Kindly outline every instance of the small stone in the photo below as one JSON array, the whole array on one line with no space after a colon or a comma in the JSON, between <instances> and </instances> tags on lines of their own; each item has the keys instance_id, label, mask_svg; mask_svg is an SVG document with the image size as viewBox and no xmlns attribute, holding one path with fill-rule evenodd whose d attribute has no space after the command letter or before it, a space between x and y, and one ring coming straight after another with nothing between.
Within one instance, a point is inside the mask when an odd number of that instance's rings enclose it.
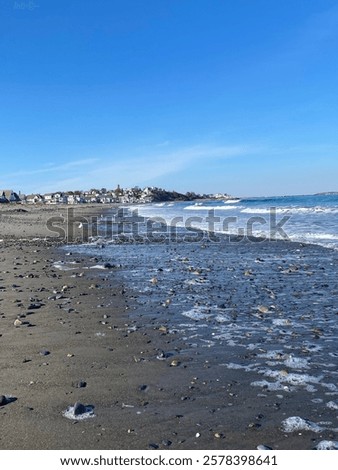
<instances>
[{"instance_id":1,"label":"small stone","mask_svg":"<svg viewBox=\"0 0 338 470\"><path fill-rule=\"evenodd\" d=\"M214 436L216 439L220 439L224 437L225 436L221 433L217 432L214 434Z\"/></svg>"},{"instance_id":2,"label":"small stone","mask_svg":"<svg viewBox=\"0 0 338 470\"><path fill-rule=\"evenodd\" d=\"M47 350L41 350L39 354L43 356L46 356L50 354L51 353Z\"/></svg>"},{"instance_id":3,"label":"small stone","mask_svg":"<svg viewBox=\"0 0 338 470\"><path fill-rule=\"evenodd\" d=\"M171 367L176 367L180 365L181 364L180 361L179 361L175 359L171 361L170 366Z\"/></svg>"},{"instance_id":4,"label":"small stone","mask_svg":"<svg viewBox=\"0 0 338 470\"><path fill-rule=\"evenodd\" d=\"M257 448L257 450L273 450L272 448L266 445L258 445Z\"/></svg>"},{"instance_id":5,"label":"small stone","mask_svg":"<svg viewBox=\"0 0 338 470\"><path fill-rule=\"evenodd\" d=\"M1 395L0 396L0 406L3 406L7 404L8 402L7 398L5 397L7 396Z\"/></svg>"},{"instance_id":6,"label":"small stone","mask_svg":"<svg viewBox=\"0 0 338 470\"><path fill-rule=\"evenodd\" d=\"M153 443L149 443L149 448L153 450L157 450L159 447L157 444Z\"/></svg>"},{"instance_id":7,"label":"small stone","mask_svg":"<svg viewBox=\"0 0 338 470\"><path fill-rule=\"evenodd\" d=\"M74 415L77 416L81 415L82 414L86 413L86 407L82 404L80 402L76 402L74 406Z\"/></svg>"},{"instance_id":8,"label":"small stone","mask_svg":"<svg viewBox=\"0 0 338 470\"><path fill-rule=\"evenodd\" d=\"M38 309L42 307L42 304L38 303L32 303L26 308L29 310L33 310Z\"/></svg>"},{"instance_id":9,"label":"small stone","mask_svg":"<svg viewBox=\"0 0 338 470\"><path fill-rule=\"evenodd\" d=\"M104 263L104 268L109 269L111 269L115 267L115 265L108 262Z\"/></svg>"},{"instance_id":10,"label":"small stone","mask_svg":"<svg viewBox=\"0 0 338 470\"><path fill-rule=\"evenodd\" d=\"M258 308L259 312L265 314L269 312L269 308L265 306L260 306L262 305L258 306Z\"/></svg>"},{"instance_id":11,"label":"small stone","mask_svg":"<svg viewBox=\"0 0 338 470\"><path fill-rule=\"evenodd\" d=\"M260 427L262 426L258 423L249 423L248 426L248 428L255 429L259 428Z\"/></svg>"},{"instance_id":12,"label":"small stone","mask_svg":"<svg viewBox=\"0 0 338 470\"><path fill-rule=\"evenodd\" d=\"M198 438L202 435L200 433L196 433L195 437Z\"/></svg>"},{"instance_id":13,"label":"small stone","mask_svg":"<svg viewBox=\"0 0 338 470\"><path fill-rule=\"evenodd\" d=\"M158 279L155 277L153 277L150 282L153 284L157 284L158 283Z\"/></svg>"},{"instance_id":14,"label":"small stone","mask_svg":"<svg viewBox=\"0 0 338 470\"><path fill-rule=\"evenodd\" d=\"M14 326L17 327L21 326L22 325L22 321L18 319L17 318L14 322Z\"/></svg>"},{"instance_id":15,"label":"small stone","mask_svg":"<svg viewBox=\"0 0 338 470\"><path fill-rule=\"evenodd\" d=\"M75 388L84 388L88 385L87 384L85 381L81 380L78 382L74 382L73 385Z\"/></svg>"},{"instance_id":16,"label":"small stone","mask_svg":"<svg viewBox=\"0 0 338 470\"><path fill-rule=\"evenodd\" d=\"M172 441L168 440L164 440L162 441L162 445L163 445L167 447L171 446L172 445Z\"/></svg>"}]
</instances>

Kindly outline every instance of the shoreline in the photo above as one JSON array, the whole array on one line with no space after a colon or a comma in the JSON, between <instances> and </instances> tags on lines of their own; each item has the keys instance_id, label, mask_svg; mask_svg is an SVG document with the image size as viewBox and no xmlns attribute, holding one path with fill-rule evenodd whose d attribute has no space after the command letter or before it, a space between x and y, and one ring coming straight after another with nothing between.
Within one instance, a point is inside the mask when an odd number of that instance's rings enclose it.
<instances>
[{"instance_id":1,"label":"shoreline","mask_svg":"<svg viewBox=\"0 0 338 470\"><path fill-rule=\"evenodd\" d=\"M337 439L333 431L316 432L306 431L300 436L283 432L276 424L286 417L285 401L277 406L275 394L270 392L259 400L255 389L249 385L257 374L223 367L222 350L188 348L186 339L170 328L170 317L159 316L153 304L144 304L140 295L121 275L119 268L109 267L104 269L92 268L108 261L101 255L89 256L75 251L69 255L56 240L15 241L12 237L0 244L1 267L0 306L1 312L0 333L2 381L1 395L17 398L0 408L2 422L1 449L255 449L259 445L269 445L276 449L311 449L322 440ZM94 418L69 420L61 414L76 402L93 406ZM40 218L31 219L26 234L45 236L44 221L40 213ZM301 414L311 414L309 406L296 402L291 406ZM75 263L73 269L63 271L54 266L58 261ZM14 214L11 230L22 236L17 220L23 214ZM23 324L15 328L14 321L18 318ZM77 387L81 381L86 383L86 387ZM305 251L318 249L306 246Z\"/></svg>"}]
</instances>

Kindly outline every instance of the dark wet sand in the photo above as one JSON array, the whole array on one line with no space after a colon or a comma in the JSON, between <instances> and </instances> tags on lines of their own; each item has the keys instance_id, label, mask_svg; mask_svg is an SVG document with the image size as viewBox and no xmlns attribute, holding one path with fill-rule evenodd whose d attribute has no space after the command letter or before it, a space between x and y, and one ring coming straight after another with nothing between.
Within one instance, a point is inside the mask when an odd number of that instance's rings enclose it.
<instances>
[{"instance_id":1,"label":"dark wet sand","mask_svg":"<svg viewBox=\"0 0 338 470\"><path fill-rule=\"evenodd\" d=\"M60 271L53 266L55 261L70 259L65 251L58 249L56 240L31 240L36 237L46 237L45 219L50 214L34 208L27 213L2 213L0 238L5 239L0 244L0 340L1 394L14 399L0 408L0 449L256 449L257 445L265 444L277 449L310 449L322 439L336 439L329 431L319 434L307 431L299 433L285 434L276 424L291 415L307 415L304 403L293 402L291 411L287 402L278 403L274 392L258 400L257 389L249 386L255 376L241 370L232 370L220 366L220 358L211 350L186 350L186 344L180 336L170 332L156 316L144 323L138 315L137 296L112 268L104 271L83 269L98 262L80 254L72 255L75 271ZM84 420L69 420L61 413L77 401L94 407L95 417ZM172 352L169 358L157 359L160 350ZM75 386L80 380L87 383L82 389ZM22 324L15 327L14 322L19 318Z\"/></svg>"}]
</instances>

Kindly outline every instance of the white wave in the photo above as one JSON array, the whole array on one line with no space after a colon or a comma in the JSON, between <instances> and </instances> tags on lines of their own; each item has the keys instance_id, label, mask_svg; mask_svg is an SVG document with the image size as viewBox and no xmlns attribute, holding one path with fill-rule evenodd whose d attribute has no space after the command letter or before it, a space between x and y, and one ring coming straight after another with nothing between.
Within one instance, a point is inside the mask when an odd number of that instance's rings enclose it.
<instances>
[{"instance_id":1,"label":"white wave","mask_svg":"<svg viewBox=\"0 0 338 470\"><path fill-rule=\"evenodd\" d=\"M100 269L104 270L107 268L103 265L93 265L95 266L90 266L89 269Z\"/></svg>"},{"instance_id":2,"label":"white wave","mask_svg":"<svg viewBox=\"0 0 338 470\"><path fill-rule=\"evenodd\" d=\"M275 213L307 214L320 214L327 213L329 214L338 213L338 208L334 208L322 207L317 206L315 207L281 207L277 208L273 207L261 208L254 208L252 207L243 209L241 212L243 213L256 214L269 214L273 209Z\"/></svg>"},{"instance_id":3,"label":"white wave","mask_svg":"<svg viewBox=\"0 0 338 470\"><path fill-rule=\"evenodd\" d=\"M298 416L294 416L286 419L282 421L282 430L285 432L290 433L298 431L310 431L318 433L319 432L323 431L323 428L319 426L319 425L309 420L305 419L304 419Z\"/></svg>"},{"instance_id":4,"label":"white wave","mask_svg":"<svg viewBox=\"0 0 338 470\"><path fill-rule=\"evenodd\" d=\"M241 199L229 199L224 201L223 200L224 204L233 204L241 202Z\"/></svg>"},{"instance_id":5,"label":"white wave","mask_svg":"<svg viewBox=\"0 0 338 470\"><path fill-rule=\"evenodd\" d=\"M189 318L197 321L200 320L204 320L210 318L210 309L205 307L194 307L194 308L188 311L182 312L182 316L183 315Z\"/></svg>"},{"instance_id":6,"label":"white wave","mask_svg":"<svg viewBox=\"0 0 338 470\"><path fill-rule=\"evenodd\" d=\"M244 206L237 206L231 205L219 206L215 205L213 206L199 205L196 205L192 206L188 206L184 207L184 210L228 210L235 210L239 209Z\"/></svg>"},{"instance_id":7,"label":"white wave","mask_svg":"<svg viewBox=\"0 0 338 470\"><path fill-rule=\"evenodd\" d=\"M338 441L332 441L324 440L320 442L319 442L315 448L317 450L338 450Z\"/></svg>"},{"instance_id":8,"label":"white wave","mask_svg":"<svg viewBox=\"0 0 338 470\"><path fill-rule=\"evenodd\" d=\"M266 390L272 391L285 390L285 386L284 386L279 382L269 382L265 380L261 380L263 381L255 381L251 382L251 386L264 388Z\"/></svg>"},{"instance_id":9,"label":"white wave","mask_svg":"<svg viewBox=\"0 0 338 470\"><path fill-rule=\"evenodd\" d=\"M326 406L331 409L334 410L338 410L338 403L333 401L331 401L327 403Z\"/></svg>"},{"instance_id":10,"label":"white wave","mask_svg":"<svg viewBox=\"0 0 338 470\"><path fill-rule=\"evenodd\" d=\"M285 365L290 368L299 369L309 369L308 364L308 360L304 358L298 358L291 355L284 361L284 363Z\"/></svg>"},{"instance_id":11,"label":"white wave","mask_svg":"<svg viewBox=\"0 0 338 470\"><path fill-rule=\"evenodd\" d=\"M72 262L66 264L62 261L58 261L60 262L54 262L53 265L54 268L63 271L68 271L80 269L77 267L72 267L68 265L76 263Z\"/></svg>"},{"instance_id":12,"label":"white wave","mask_svg":"<svg viewBox=\"0 0 338 470\"><path fill-rule=\"evenodd\" d=\"M307 233L289 234L289 238L298 240L301 238L305 240L338 240L338 234L323 233L321 232L317 233L313 232L305 232Z\"/></svg>"},{"instance_id":13,"label":"white wave","mask_svg":"<svg viewBox=\"0 0 338 470\"><path fill-rule=\"evenodd\" d=\"M242 212L240 213L257 214L270 214L272 210L272 208L246 208L240 211ZM275 213L281 213L290 212L290 209L286 208L277 208L279 209L274 209Z\"/></svg>"}]
</instances>

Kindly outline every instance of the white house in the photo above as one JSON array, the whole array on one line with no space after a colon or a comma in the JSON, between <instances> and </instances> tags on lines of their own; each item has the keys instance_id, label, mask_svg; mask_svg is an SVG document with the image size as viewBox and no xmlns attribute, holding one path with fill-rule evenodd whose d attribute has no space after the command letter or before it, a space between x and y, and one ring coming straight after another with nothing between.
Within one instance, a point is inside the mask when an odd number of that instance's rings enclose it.
<instances>
[{"instance_id":1,"label":"white house","mask_svg":"<svg viewBox=\"0 0 338 470\"><path fill-rule=\"evenodd\" d=\"M44 197L42 195L38 194L30 194L32 195L27 195L25 199L26 203L30 204L43 203L44 201Z\"/></svg>"}]
</instances>

